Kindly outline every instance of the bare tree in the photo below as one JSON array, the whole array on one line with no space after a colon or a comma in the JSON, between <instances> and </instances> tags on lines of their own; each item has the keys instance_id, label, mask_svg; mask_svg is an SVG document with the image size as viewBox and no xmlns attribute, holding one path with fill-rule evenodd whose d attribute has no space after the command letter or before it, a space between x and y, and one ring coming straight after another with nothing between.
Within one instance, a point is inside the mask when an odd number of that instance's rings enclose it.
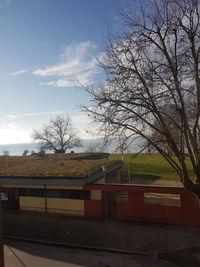
<instances>
[{"instance_id":1,"label":"bare tree","mask_svg":"<svg viewBox=\"0 0 200 267\"><path fill-rule=\"evenodd\" d=\"M7 150L4 150L3 153L4 156L9 156L10 154L11 153Z\"/></svg>"},{"instance_id":2,"label":"bare tree","mask_svg":"<svg viewBox=\"0 0 200 267\"><path fill-rule=\"evenodd\" d=\"M89 88L88 91L94 101L90 106L84 108L96 121L101 123L102 131L105 130L106 135L114 136L124 134L127 140L140 137L154 147L170 164L176 171L185 187L189 189L200 197L200 145L199 141L200 131L200 79L199 75L200 49L200 0L148 0L137 10L131 9L119 12L125 27L121 35L108 37L106 50L99 64L105 70L107 77L106 82L98 88ZM152 138L152 133L156 133L164 138L174 157L167 153L159 143ZM191 162L195 176L195 181L191 179L184 158L183 147L185 146ZM175 117L165 111L166 103L174 107ZM173 125L177 130L180 142L178 142L170 129ZM169 118L171 126L167 123Z\"/></svg>"},{"instance_id":3,"label":"bare tree","mask_svg":"<svg viewBox=\"0 0 200 267\"><path fill-rule=\"evenodd\" d=\"M29 152L30 151L26 149L24 150L22 155L24 156L28 156L27 155Z\"/></svg>"},{"instance_id":4,"label":"bare tree","mask_svg":"<svg viewBox=\"0 0 200 267\"><path fill-rule=\"evenodd\" d=\"M86 148L86 152L89 153L94 153L101 152L105 151L105 148L103 140L102 141L98 141L92 142L89 144L88 145Z\"/></svg>"},{"instance_id":5,"label":"bare tree","mask_svg":"<svg viewBox=\"0 0 200 267\"><path fill-rule=\"evenodd\" d=\"M181 136L180 135L180 128L176 126L178 125L179 127L180 123L180 118L177 113L176 107L173 105L167 103L160 111L161 112L166 125L167 125L170 132L177 146L180 146L180 142L182 142L183 148L183 154L185 150L184 147L184 138L182 135L182 140L180 140ZM168 155L173 156L174 154L169 145L165 137L166 136L162 134L162 130L160 128L160 131L154 130L152 130L152 132L149 138L166 152ZM148 150L151 151L155 151L155 147L150 144L149 143ZM156 129L161 127L156 119L154 125Z\"/></svg>"},{"instance_id":6,"label":"bare tree","mask_svg":"<svg viewBox=\"0 0 200 267\"><path fill-rule=\"evenodd\" d=\"M51 120L48 124L43 126L44 127L39 130L33 130L32 135L33 140L36 141L40 142L42 145L42 150L52 150L56 153L65 153L66 151L67 150L72 148L81 146L81 142L75 130L72 126L70 117L68 116L57 116L56 118Z\"/></svg>"}]
</instances>

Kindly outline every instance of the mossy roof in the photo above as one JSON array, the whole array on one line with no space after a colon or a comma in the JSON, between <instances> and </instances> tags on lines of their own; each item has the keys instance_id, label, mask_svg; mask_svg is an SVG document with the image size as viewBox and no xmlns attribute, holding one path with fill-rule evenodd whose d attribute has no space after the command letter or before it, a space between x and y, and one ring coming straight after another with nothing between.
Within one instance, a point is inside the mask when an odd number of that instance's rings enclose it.
<instances>
[{"instance_id":1,"label":"mossy roof","mask_svg":"<svg viewBox=\"0 0 200 267\"><path fill-rule=\"evenodd\" d=\"M101 170L103 165L107 167L112 166L120 161L113 160L101 159L95 160L87 159L90 154L80 153L70 154L47 154L44 156L33 155L25 156L0 156L0 177L62 177L81 177L83 178L87 176L97 172Z\"/></svg>"}]
</instances>

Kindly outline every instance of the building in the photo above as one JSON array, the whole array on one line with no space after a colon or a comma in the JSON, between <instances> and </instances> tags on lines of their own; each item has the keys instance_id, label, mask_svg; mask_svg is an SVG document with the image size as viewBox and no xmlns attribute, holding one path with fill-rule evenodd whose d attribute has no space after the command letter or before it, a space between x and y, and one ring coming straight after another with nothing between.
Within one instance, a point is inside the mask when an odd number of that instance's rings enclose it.
<instances>
[{"instance_id":1,"label":"building","mask_svg":"<svg viewBox=\"0 0 200 267\"><path fill-rule=\"evenodd\" d=\"M51 213L59 213L71 215L84 216L85 214L85 203L92 198L95 192L85 189L84 186L90 184L103 184L107 181L112 182L120 182L120 169L122 166L122 161L113 161L107 160L108 154L77 154L73 153L71 154L48 154L44 156L35 155L25 156L17 156L13 157L9 156L0 157L0 183L1 197L3 209L8 209L24 211L31 211Z\"/></svg>"},{"instance_id":2,"label":"building","mask_svg":"<svg viewBox=\"0 0 200 267\"><path fill-rule=\"evenodd\" d=\"M119 220L151 222L190 226L200 226L200 204L198 198L189 191L182 187L124 184L120 182L120 169L122 166L122 161L113 161L107 160L107 154L53 154L42 156L36 155L16 157L0 157L0 186L2 205L4 209L17 210L20 212L29 212L52 213L74 216L81 216L101 218L107 220Z\"/></svg>"}]
</instances>

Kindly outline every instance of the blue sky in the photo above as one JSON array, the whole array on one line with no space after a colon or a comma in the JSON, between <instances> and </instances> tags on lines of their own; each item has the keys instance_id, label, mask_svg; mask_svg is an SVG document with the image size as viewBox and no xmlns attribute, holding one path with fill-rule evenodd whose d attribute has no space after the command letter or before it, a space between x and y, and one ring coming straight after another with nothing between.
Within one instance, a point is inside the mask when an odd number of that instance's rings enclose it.
<instances>
[{"instance_id":1,"label":"blue sky","mask_svg":"<svg viewBox=\"0 0 200 267\"><path fill-rule=\"evenodd\" d=\"M88 102L88 97L83 88L85 86L93 86L103 79L103 75L96 65L96 57L100 56L105 46L104 41L107 30L115 31L119 28L120 22L116 14L116 8L127 5L128 1L124 0L0 0L0 32L1 36L0 49L1 53L0 70L0 144L28 142L31 141L30 135L32 128L39 128L57 115L65 113L71 116L75 127L79 129L80 134L82 138L88 138L92 137L84 131L89 122L86 114L82 113L79 108L81 104Z\"/></svg>"}]
</instances>

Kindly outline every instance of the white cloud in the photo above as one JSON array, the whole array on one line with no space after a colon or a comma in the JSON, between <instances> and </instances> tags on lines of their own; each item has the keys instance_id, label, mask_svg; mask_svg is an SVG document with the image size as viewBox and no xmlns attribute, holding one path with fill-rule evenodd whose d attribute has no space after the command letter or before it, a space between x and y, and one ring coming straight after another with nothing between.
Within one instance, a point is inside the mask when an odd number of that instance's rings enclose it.
<instances>
[{"instance_id":1,"label":"white cloud","mask_svg":"<svg viewBox=\"0 0 200 267\"><path fill-rule=\"evenodd\" d=\"M30 130L23 128L19 125L13 122L9 122L11 123L0 123L0 143L3 144L22 143L30 142L31 141L30 136Z\"/></svg>"},{"instance_id":2,"label":"white cloud","mask_svg":"<svg viewBox=\"0 0 200 267\"><path fill-rule=\"evenodd\" d=\"M17 129L18 127L18 125L12 122L10 123L2 123L1 122L0 127L1 132L2 130L9 129L9 130L12 129Z\"/></svg>"},{"instance_id":3,"label":"white cloud","mask_svg":"<svg viewBox=\"0 0 200 267\"><path fill-rule=\"evenodd\" d=\"M63 87L70 87L74 86L78 87L83 86L88 86L92 84L92 80L91 82L90 77L91 76L94 74L90 71L87 72L79 75L70 76L68 79L60 79L56 81L52 81L44 83L39 83L42 85L50 86Z\"/></svg>"},{"instance_id":4,"label":"white cloud","mask_svg":"<svg viewBox=\"0 0 200 267\"><path fill-rule=\"evenodd\" d=\"M7 127L13 129L19 128L18 127L15 123L11 122L13 123L9 123L8 122Z\"/></svg>"},{"instance_id":5,"label":"white cloud","mask_svg":"<svg viewBox=\"0 0 200 267\"><path fill-rule=\"evenodd\" d=\"M62 77L62 79L46 82L41 83L42 85L51 86L63 87L76 86L82 86L80 85L87 86L92 83L92 78L97 72L96 58L93 56L91 52L95 47L93 43L89 41L83 42L67 46L61 56L61 61L55 65L44 68L40 68L34 71L33 70L33 74L43 77L48 77L53 76L58 77Z\"/></svg>"},{"instance_id":6,"label":"white cloud","mask_svg":"<svg viewBox=\"0 0 200 267\"><path fill-rule=\"evenodd\" d=\"M30 135L30 131L29 131L25 129L12 129L8 127L8 128L1 129L0 134L0 140L1 144L5 144L20 143L26 143L31 142Z\"/></svg>"},{"instance_id":7,"label":"white cloud","mask_svg":"<svg viewBox=\"0 0 200 267\"><path fill-rule=\"evenodd\" d=\"M81 139L95 139L100 136L97 136L96 134L92 134L95 132L95 128L97 131L97 125L94 125L92 122L92 120L87 114L79 113L76 115L70 115L73 125L78 131L78 133Z\"/></svg>"},{"instance_id":8,"label":"white cloud","mask_svg":"<svg viewBox=\"0 0 200 267\"><path fill-rule=\"evenodd\" d=\"M49 86L64 87L79 86L77 83L78 82L73 81L69 81L61 79L60 80L47 82L45 83L41 83L39 84Z\"/></svg>"},{"instance_id":9,"label":"white cloud","mask_svg":"<svg viewBox=\"0 0 200 267\"><path fill-rule=\"evenodd\" d=\"M20 75L25 73L28 72L28 69L24 69L22 70L21 70L14 72L9 75L13 76Z\"/></svg>"},{"instance_id":10,"label":"white cloud","mask_svg":"<svg viewBox=\"0 0 200 267\"><path fill-rule=\"evenodd\" d=\"M55 111L40 112L32 113L28 113L24 114L24 116L29 117L45 116L48 115L55 115L64 114L65 112L66 111L58 110L53 110Z\"/></svg>"},{"instance_id":11,"label":"white cloud","mask_svg":"<svg viewBox=\"0 0 200 267\"><path fill-rule=\"evenodd\" d=\"M10 114L5 116L12 118L15 118L15 116L21 119L27 118L24 123L23 120L19 125L14 121L5 121L5 123L0 123L0 140L1 144L18 143L24 143L32 141L30 135L32 129L40 128L44 124L49 122L49 119L56 117L58 115L65 115L67 111L59 110L51 110L53 111L38 112L28 113L17 115ZM96 126L92 123L91 119L86 115L88 114L81 113L79 109L78 109L69 114L74 128L77 129L77 132L81 139L94 139L98 137L90 132L90 128L94 131Z\"/></svg>"},{"instance_id":12,"label":"white cloud","mask_svg":"<svg viewBox=\"0 0 200 267\"><path fill-rule=\"evenodd\" d=\"M7 119L14 120L18 119L18 116L13 114L10 114L6 116L9 118Z\"/></svg>"},{"instance_id":13,"label":"white cloud","mask_svg":"<svg viewBox=\"0 0 200 267\"><path fill-rule=\"evenodd\" d=\"M74 125L76 125L80 127L84 127L88 126L89 123L91 123L91 119L85 114L80 114L76 115L72 115L70 116Z\"/></svg>"}]
</instances>

